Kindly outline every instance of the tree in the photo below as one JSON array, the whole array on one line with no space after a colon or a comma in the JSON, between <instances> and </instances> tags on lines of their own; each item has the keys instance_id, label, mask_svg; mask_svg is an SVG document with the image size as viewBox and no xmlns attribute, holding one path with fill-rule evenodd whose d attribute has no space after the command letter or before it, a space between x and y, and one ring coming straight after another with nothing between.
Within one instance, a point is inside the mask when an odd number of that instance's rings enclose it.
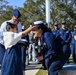
<instances>
[{"instance_id":1,"label":"tree","mask_svg":"<svg viewBox=\"0 0 76 75\"><path fill-rule=\"evenodd\" d=\"M22 16L22 20L24 24L29 26L30 24L36 20L41 20L45 21L45 4L44 0L26 0L26 2L24 4L24 8L18 8L21 10Z\"/></svg>"},{"instance_id":2,"label":"tree","mask_svg":"<svg viewBox=\"0 0 76 75\"><path fill-rule=\"evenodd\" d=\"M55 22L59 22L57 23L61 24L61 21L64 20L67 22L67 26L72 30L73 30L73 28L76 23L75 18L76 20L76 0L69 0L71 1L65 0L51 0L50 6L50 10L51 22L51 27L53 27L53 25ZM24 7L20 8L22 7L18 7L18 8L20 11L22 15L21 20L23 23L24 24L28 26L33 22L37 20L41 20L45 21L46 16L45 13L45 0L26 0L24 4ZM10 19L12 14L11 13L13 9L13 7L11 6L7 6L8 2L7 2L4 0L0 0L0 19L1 17L0 23L5 20Z\"/></svg>"},{"instance_id":3,"label":"tree","mask_svg":"<svg viewBox=\"0 0 76 75\"><path fill-rule=\"evenodd\" d=\"M9 3L5 0L0 0L0 26L2 22L10 19L12 14L11 15L13 8L14 7L6 5Z\"/></svg>"},{"instance_id":4,"label":"tree","mask_svg":"<svg viewBox=\"0 0 76 75\"><path fill-rule=\"evenodd\" d=\"M73 30L73 28L76 22L75 22L75 19L76 19L76 13L75 13L75 9L76 8L74 4L74 2L72 4L69 4L69 1L68 0L55 0L55 1L51 0L51 20L52 20L52 26L57 21L60 25L62 20L65 20L67 22L67 25L71 30ZM71 2L70 3L71 3Z\"/></svg>"}]
</instances>

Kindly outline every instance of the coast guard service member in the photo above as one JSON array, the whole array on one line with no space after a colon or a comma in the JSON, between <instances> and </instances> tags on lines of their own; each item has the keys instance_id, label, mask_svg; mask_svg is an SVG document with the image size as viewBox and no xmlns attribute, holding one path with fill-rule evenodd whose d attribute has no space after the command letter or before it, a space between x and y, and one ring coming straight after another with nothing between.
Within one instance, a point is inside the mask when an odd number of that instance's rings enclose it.
<instances>
[{"instance_id":1,"label":"coast guard service member","mask_svg":"<svg viewBox=\"0 0 76 75\"><path fill-rule=\"evenodd\" d=\"M59 31L58 23L55 23L54 25L54 29L52 31L53 35L54 33L55 39L56 37L58 29Z\"/></svg>"},{"instance_id":2,"label":"coast guard service member","mask_svg":"<svg viewBox=\"0 0 76 75\"><path fill-rule=\"evenodd\" d=\"M33 26L37 26L39 28L34 30L33 29L34 37L39 37L40 39L40 43L41 47L40 45L41 48L40 49L41 55L37 55L38 60L40 61L43 60L41 61L45 60L45 64L47 68L48 72L48 75L58 75L59 70L62 68L69 56L67 56L68 50L65 56L63 53L57 51L60 51L56 49L56 44L55 39L51 31L48 31L48 28L44 25L43 21L35 21L34 23L33 21Z\"/></svg>"},{"instance_id":3,"label":"coast guard service member","mask_svg":"<svg viewBox=\"0 0 76 75\"><path fill-rule=\"evenodd\" d=\"M6 29L7 22L10 22L17 25L17 32L21 32L22 30L22 26L20 20L21 14L18 9L14 9L16 10L13 10L12 15L13 15L11 20L6 21L1 24L0 31L0 65L2 62L5 51L5 49L3 39L3 32L4 32L8 31Z\"/></svg>"},{"instance_id":4,"label":"coast guard service member","mask_svg":"<svg viewBox=\"0 0 76 75\"><path fill-rule=\"evenodd\" d=\"M70 47L71 39L72 37L70 29L66 28L66 22L64 21L62 21L62 27L58 30L57 39L56 37L56 42L58 49L59 53L63 53L65 57L64 58L64 59L66 62L67 65L69 62L69 57L71 52Z\"/></svg>"},{"instance_id":5,"label":"coast guard service member","mask_svg":"<svg viewBox=\"0 0 76 75\"><path fill-rule=\"evenodd\" d=\"M71 46L71 50L73 61L74 65L76 62L76 24L74 27L74 31L72 33L72 37Z\"/></svg>"}]
</instances>

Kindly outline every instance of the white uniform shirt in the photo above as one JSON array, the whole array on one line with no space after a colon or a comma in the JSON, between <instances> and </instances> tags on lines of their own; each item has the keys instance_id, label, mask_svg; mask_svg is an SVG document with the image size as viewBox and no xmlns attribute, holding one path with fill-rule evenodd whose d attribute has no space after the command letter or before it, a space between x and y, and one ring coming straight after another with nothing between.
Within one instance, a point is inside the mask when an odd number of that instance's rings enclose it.
<instances>
[{"instance_id":1,"label":"white uniform shirt","mask_svg":"<svg viewBox=\"0 0 76 75\"><path fill-rule=\"evenodd\" d=\"M22 36L22 32L18 33L10 32L3 32L3 37L4 45L6 49L11 47L17 43L21 38Z\"/></svg>"}]
</instances>

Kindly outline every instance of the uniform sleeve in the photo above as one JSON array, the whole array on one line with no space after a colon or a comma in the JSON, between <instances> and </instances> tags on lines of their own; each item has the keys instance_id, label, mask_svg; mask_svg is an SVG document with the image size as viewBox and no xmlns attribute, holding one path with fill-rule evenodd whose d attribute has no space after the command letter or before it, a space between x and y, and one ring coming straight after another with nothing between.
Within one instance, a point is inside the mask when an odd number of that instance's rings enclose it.
<instances>
[{"instance_id":1,"label":"uniform sleeve","mask_svg":"<svg viewBox=\"0 0 76 75\"><path fill-rule=\"evenodd\" d=\"M46 33L44 37L44 39L46 43L47 47L47 51L44 56L44 59L48 57L49 57L49 56L54 54L56 49L54 48L56 48L55 45L55 39L54 39L52 34L50 33Z\"/></svg>"},{"instance_id":2,"label":"uniform sleeve","mask_svg":"<svg viewBox=\"0 0 76 75\"><path fill-rule=\"evenodd\" d=\"M58 30L56 38L56 44L57 48L60 48L65 44L67 43L60 37L60 31L62 30Z\"/></svg>"},{"instance_id":3,"label":"uniform sleeve","mask_svg":"<svg viewBox=\"0 0 76 75\"><path fill-rule=\"evenodd\" d=\"M6 22L8 21L6 21L2 23L0 29L0 31L5 32L6 32L6 24L7 26Z\"/></svg>"},{"instance_id":4,"label":"uniform sleeve","mask_svg":"<svg viewBox=\"0 0 76 75\"><path fill-rule=\"evenodd\" d=\"M74 33L73 31L71 34L72 35L71 44L72 45L74 45L75 44Z\"/></svg>"},{"instance_id":5,"label":"uniform sleeve","mask_svg":"<svg viewBox=\"0 0 76 75\"><path fill-rule=\"evenodd\" d=\"M0 43L4 45L3 38L3 32L6 32L6 22L4 22L1 24L0 31Z\"/></svg>"},{"instance_id":6,"label":"uniform sleeve","mask_svg":"<svg viewBox=\"0 0 76 75\"><path fill-rule=\"evenodd\" d=\"M66 41L64 42L69 43L70 43L72 38L72 35L69 29L69 35Z\"/></svg>"},{"instance_id":7,"label":"uniform sleeve","mask_svg":"<svg viewBox=\"0 0 76 75\"><path fill-rule=\"evenodd\" d=\"M18 30L18 34L20 32L22 32L22 25L20 21L17 26Z\"/></svg>"}]
</instances>

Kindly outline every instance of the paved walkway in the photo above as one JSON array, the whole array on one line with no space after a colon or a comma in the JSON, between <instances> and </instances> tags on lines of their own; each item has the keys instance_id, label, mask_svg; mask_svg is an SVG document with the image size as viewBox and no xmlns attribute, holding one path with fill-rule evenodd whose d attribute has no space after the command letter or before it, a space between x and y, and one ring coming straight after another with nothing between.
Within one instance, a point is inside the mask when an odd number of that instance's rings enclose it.
<instances>
[{"instance_id":1,"label":"paved walkway","mask_svg":"<svg viewBox=\"0 0 76 75\"><path fill-rule=\"evenodd\" d=\"M42 65L41 64L37 64L37 62L34 62L32 61L28 63L30 63L30 64L26 66L25 74L23 75L36 75L36 74ZM0 71L0 75L1 75L1 69Z\"/></svg>"},{"instance_id":2,"label":"paved walkway","mask_svg":"<svg viewBox=\"0 0 76 75\"><path fill-rule=\"evenodd\" d=\"M26 66L25 75L36 75L36 74L42 65L40 64L35 63L37 62L30 62L30 64Z\"/></svg>"}]
</instances>

